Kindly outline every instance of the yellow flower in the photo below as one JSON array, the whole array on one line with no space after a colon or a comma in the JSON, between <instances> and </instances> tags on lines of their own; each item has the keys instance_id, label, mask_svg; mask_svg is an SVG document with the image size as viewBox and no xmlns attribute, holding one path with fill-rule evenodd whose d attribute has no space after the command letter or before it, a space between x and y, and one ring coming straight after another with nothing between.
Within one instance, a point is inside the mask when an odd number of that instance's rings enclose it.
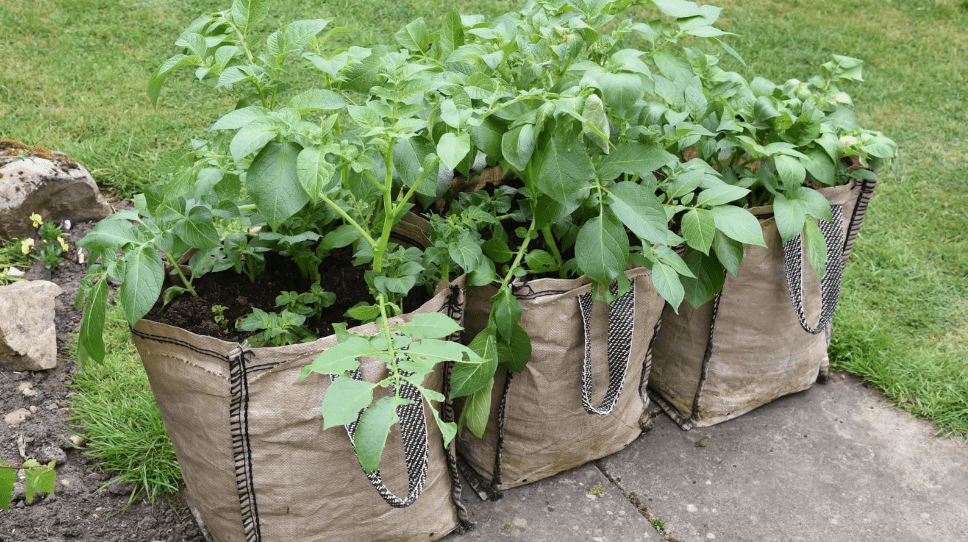
<instances>
[{"instance_id":1,"label":"yellow flower","mask_svg":"<svg viewBox=\"0 0 968 542\"><path fill-rule=\"evenodd\" d=\"M78 250L77 259L77 260L79 264L83 264L85 261L85 254L82 250Z\"/></svg>"},{"instance_id":2,"label":"yellow flower","mask_svg":"<svg viewBox=\"0 0 968 542\"><path fill-rule=\"evenodd\" d=\"M31 249L35 244L33 238L27 238L22 240L21 245L21 252L25 255L29 253Z\"/></svg>"},{"instance_id":3,"label":"yellow flower","mask_svg":"<svg viewBox=\"0 0 968 542\"><path fill-rule=\"evenodd\" d=\"M66 252L70 249L69 248L67 244L62 237L58 236L57 239L56 239L62 250Z\"/></svg>"},{"instance_id":4,"label":"yellow flower","mask_svg":"<svg viewBox=\"0 0 968 542\"><path fill-rule=\"evenodd\" d=\"M37 213L33 213L29 217L31 221L34 228L39 228L41 225L43 221L42 217L38 214Z\"/></svg>"}]
</instances>

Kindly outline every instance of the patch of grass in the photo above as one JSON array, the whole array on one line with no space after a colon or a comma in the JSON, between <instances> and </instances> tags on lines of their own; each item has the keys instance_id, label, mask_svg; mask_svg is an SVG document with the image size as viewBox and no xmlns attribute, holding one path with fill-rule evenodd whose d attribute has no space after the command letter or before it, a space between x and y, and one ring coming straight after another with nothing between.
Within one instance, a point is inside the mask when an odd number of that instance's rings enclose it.
<instances>
[{"instance_id":1,"label":"patch of grass","mask_svg":"<svg viewBox=\"0 0 968 542\"><path fill-rule=\"evenodd\" d=\"M84 453L105 471L118 474L109 483L126 482L134 484L135 489L131 496L131 502L144 493L150 500L179 492L182 479L173 448L136 350L130 339L130 332L119 306L109 305L106 323L105 345L107 354L103 363L83 366L75 377L73 387L76 393L71 399L72 414L70 420L87 441Z\"/></svg>"}]
</instances>

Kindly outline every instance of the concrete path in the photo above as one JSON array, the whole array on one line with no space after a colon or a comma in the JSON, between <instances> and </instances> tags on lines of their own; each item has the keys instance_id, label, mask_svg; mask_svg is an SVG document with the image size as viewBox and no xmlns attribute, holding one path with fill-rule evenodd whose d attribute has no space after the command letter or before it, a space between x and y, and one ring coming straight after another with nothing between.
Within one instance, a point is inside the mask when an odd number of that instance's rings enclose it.
<instances>
[{"instance_id":1,"label":"concrete path","mask_svg":"<svg viewBox=\"0 0 968 542\"><path fill-rule=\"evenodd\" d=\"M968 542L968 445L935 436L932 424L885 406L886 402L851 377L834 372L830 382L781 399L727 423L683 432L664 413L657 416L653 429L616 455L533 484L504 492L503 500L484 502L468 489L463 499L478 527L470 533L447 537L446 542L472 542L511 539L539 542L707 541ZM662 532L652 525L664 525Z\"/></svg>"}]
</instances>

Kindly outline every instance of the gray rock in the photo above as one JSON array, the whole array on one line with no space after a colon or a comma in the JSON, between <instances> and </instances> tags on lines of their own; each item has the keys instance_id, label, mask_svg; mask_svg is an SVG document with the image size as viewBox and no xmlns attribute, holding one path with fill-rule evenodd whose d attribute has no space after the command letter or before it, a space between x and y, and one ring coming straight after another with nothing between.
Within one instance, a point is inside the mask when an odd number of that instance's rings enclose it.
<instances>
[{"instance_id":1,"label":"gray rock","mask_svg":"<svg viewBox=\"0 0 968 542\"><path fill-rule=\"evenodd\" d=\"M69 219L74 222L89 220L100 220L112 212L111 208L103 199L90 173L76 162L65 155L39 147L29 147L7 140L0 140L0 238L33 237L35 233L28 216L35 213L58 222Z\"/></svg>"},{"instance_id":2,"label":"gray rock","mask_svg":"<svg viewBox=\"0 0 968 542\"><path fill-rule=\"evenodd\" d=\"M0 359L0 370L15 371L27 371L51 369L57 365L56 346L56 333L54 321L55 311L55 297L63 291L54 283L42 281L20 282L0 287Z\"/></svg>"}]
</instances>

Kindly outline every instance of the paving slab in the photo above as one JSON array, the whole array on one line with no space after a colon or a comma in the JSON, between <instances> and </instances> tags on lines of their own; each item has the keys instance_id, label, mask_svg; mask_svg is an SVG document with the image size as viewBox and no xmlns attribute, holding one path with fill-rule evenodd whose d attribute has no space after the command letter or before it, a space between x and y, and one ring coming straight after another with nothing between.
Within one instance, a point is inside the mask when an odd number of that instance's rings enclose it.
<instances>
[{"instance_id":1,"label":"paving slab","mask_svg":"<svg viewBox=\"0 0 968 542\"><path fill-rule=\"evenodd\" d=\"M475 493L466 488L462 499L476 525L475 529L462 535L451 534L443 542L489 542L497 540L516 540L532 542L625 542L651 541L658 542L663 540L643 515L627 499L621 490L610 482L594 464L589 464L532 484L504 491L502 499L494 501L481 501Z\"/></svg>"},{"instance_id":2,"label":"paving slab","mask_svg":"<svg viewBox=\"0 0 968 542\"><path fill-rule=\"evenodd\" d=\"M649 513L665 522L665 540L688 541L918 541L968 541L968 449L963 442L935 436L934 425L893 409L853 377L834 372L830 382L781 399L738 418L712 427L682 431L665 415L657 417L653 429L624 450L598 463L626 494L637 496Z\"/></svg>"}]
</instances>

